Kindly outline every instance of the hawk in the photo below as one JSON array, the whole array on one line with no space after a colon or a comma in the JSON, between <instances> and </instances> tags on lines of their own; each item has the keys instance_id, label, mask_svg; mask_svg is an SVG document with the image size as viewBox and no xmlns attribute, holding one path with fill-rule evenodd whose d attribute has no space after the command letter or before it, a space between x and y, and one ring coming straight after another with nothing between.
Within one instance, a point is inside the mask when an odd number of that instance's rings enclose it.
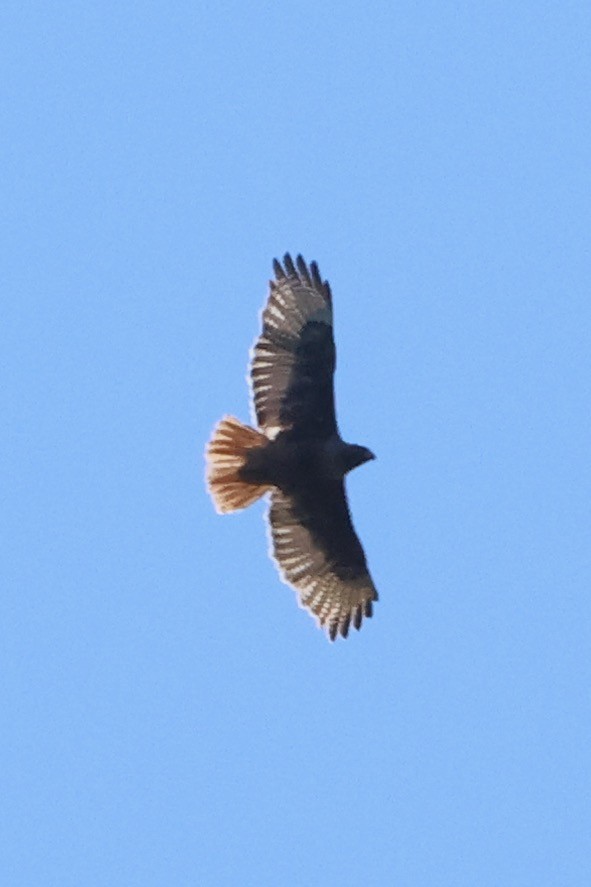
<instances>
[{"instance_id":1,"label":"hawk","mask_svg":"<svg viewBox=\"0 0 591 887\"><path fill-rule=\"evenodd\" d=\"M281 262L273 260L274 276L262 315L262 331L251 350L250 383L257 430L228 415L217 424L206 450L206 482L217 512L224 513L243 509L268 492L270 500L268 515L273 556L283 580L297 591L300 605L308 610L333 641L338 634L346 638L351 624L359 630L364 616L369 618L378 595L366 564L365 554L352 524L343 480L346 473L375 457L368 448L344 442L339 434L335 411L333 378L335 367L332 298L329 283L322 279L316 262L307 264L299 254L294 262L288 253Z\"/></svg>"}]
</instances>

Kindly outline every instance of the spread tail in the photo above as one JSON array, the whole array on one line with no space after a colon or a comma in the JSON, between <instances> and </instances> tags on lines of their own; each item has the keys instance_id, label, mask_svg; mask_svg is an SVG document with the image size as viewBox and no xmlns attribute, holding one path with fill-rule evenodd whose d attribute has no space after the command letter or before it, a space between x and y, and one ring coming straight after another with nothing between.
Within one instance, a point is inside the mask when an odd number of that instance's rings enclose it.
<instances>
[{"instance_id":1,"label":"spread tail","mask_svg":"<svg viewBox=\"0 0 591 887\"><path fill-rule=\"evenodd\" d=\"M239 470L245 465L247 450L266 445L269 439L260 432L242 423L234 417L226 416L217 425L206 450L206 483L216 509L220 514L242 509L253 503L268 491L268 486L249 483L239 478Z\"/></svg>"}]
</instances>

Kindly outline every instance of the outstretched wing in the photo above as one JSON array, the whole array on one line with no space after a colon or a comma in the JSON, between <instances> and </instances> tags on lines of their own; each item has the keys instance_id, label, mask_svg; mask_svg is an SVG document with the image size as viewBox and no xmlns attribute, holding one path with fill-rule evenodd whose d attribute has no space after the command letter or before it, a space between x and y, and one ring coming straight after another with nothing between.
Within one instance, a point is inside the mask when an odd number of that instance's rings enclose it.
<instances>
[{"instance_id":1,"label":"outstretched wing","mask_svg":"<svg viewBox=\"0 0 591 887\"><path fill-rule=\"evenodd\" d=\"M270 282L270 293L262 315L263 329L253 348L250 370L251 387L257 423L270 437L290 428L294 437L327 438L337 431L335 411L333 379L335 366L331 293L328 283L322 280L315 261L308 267L302 257L298 255L295 266L290 255L286 253L282 265L274 259L275 280Z\"/></svg>"},{"instance_id":2,"label":"outstretched wing","mask_svg":"<svg viewBox=\"0 0 591 887\"><path fill-rule=\"evenodd\" d=\"M379 598L368 570L363 549L353 527L347 503L343 481L330 480L314 487L288 494L278 489L272 491L269 516L274 558L284 580L298 591L300 606L308 609L333 641L338 633L346 638L351 624L358 630L364 616L371 617L373 601Z\"/></svg>"}]
</instances>

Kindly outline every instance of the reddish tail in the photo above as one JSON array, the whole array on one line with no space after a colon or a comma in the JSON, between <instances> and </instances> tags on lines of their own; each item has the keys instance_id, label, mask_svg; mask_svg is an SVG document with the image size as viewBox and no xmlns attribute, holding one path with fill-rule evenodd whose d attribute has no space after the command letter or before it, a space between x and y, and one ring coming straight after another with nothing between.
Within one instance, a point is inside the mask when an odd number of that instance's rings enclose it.
<instances>
[{"instance_id":1,"label":"reddish tail","mask_svg":"<svg viewBox=\"0 0 591 887\"><path fill-rule=\"evenodd\" d=\"M246 450L264 445L269 441L265 435L242 423L234 417L226 416L217 425L206 450L206 482L216 510L222 514L242 509L258 500L270 487L252 484L239 479L238 471L245 464Z\"/></svg>"}]
</instances>

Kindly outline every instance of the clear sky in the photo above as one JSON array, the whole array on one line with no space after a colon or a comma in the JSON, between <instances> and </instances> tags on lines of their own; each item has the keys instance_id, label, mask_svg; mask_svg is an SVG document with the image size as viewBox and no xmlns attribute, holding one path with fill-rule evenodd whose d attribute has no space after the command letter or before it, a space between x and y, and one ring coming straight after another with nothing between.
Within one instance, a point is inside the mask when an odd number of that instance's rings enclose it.
<instances>
[{"instance_id":1,"label":"clear sky","mask_svg":"<svg viewBox=\"0 0 591 887\"><path fill-rule=\"evenodd\" d=\"M11 887L290 885L305 887L587 887L591 882L591 543L590 58L591 8L576 2L240 2L8 2L0 12L2 295L0 330L2 424L0 882ZM338 354L337 403L343 437L370 447L379 457L348 480L352 512L381 597L373 619L346 641L330 644L278 578L268 556L262 503L237 516L217 517L203 487L203 448L215 421L227 411L248 420L246 366L274 257L288 250L316 260L334 288Z\"/></svg>"}]
</instances>

